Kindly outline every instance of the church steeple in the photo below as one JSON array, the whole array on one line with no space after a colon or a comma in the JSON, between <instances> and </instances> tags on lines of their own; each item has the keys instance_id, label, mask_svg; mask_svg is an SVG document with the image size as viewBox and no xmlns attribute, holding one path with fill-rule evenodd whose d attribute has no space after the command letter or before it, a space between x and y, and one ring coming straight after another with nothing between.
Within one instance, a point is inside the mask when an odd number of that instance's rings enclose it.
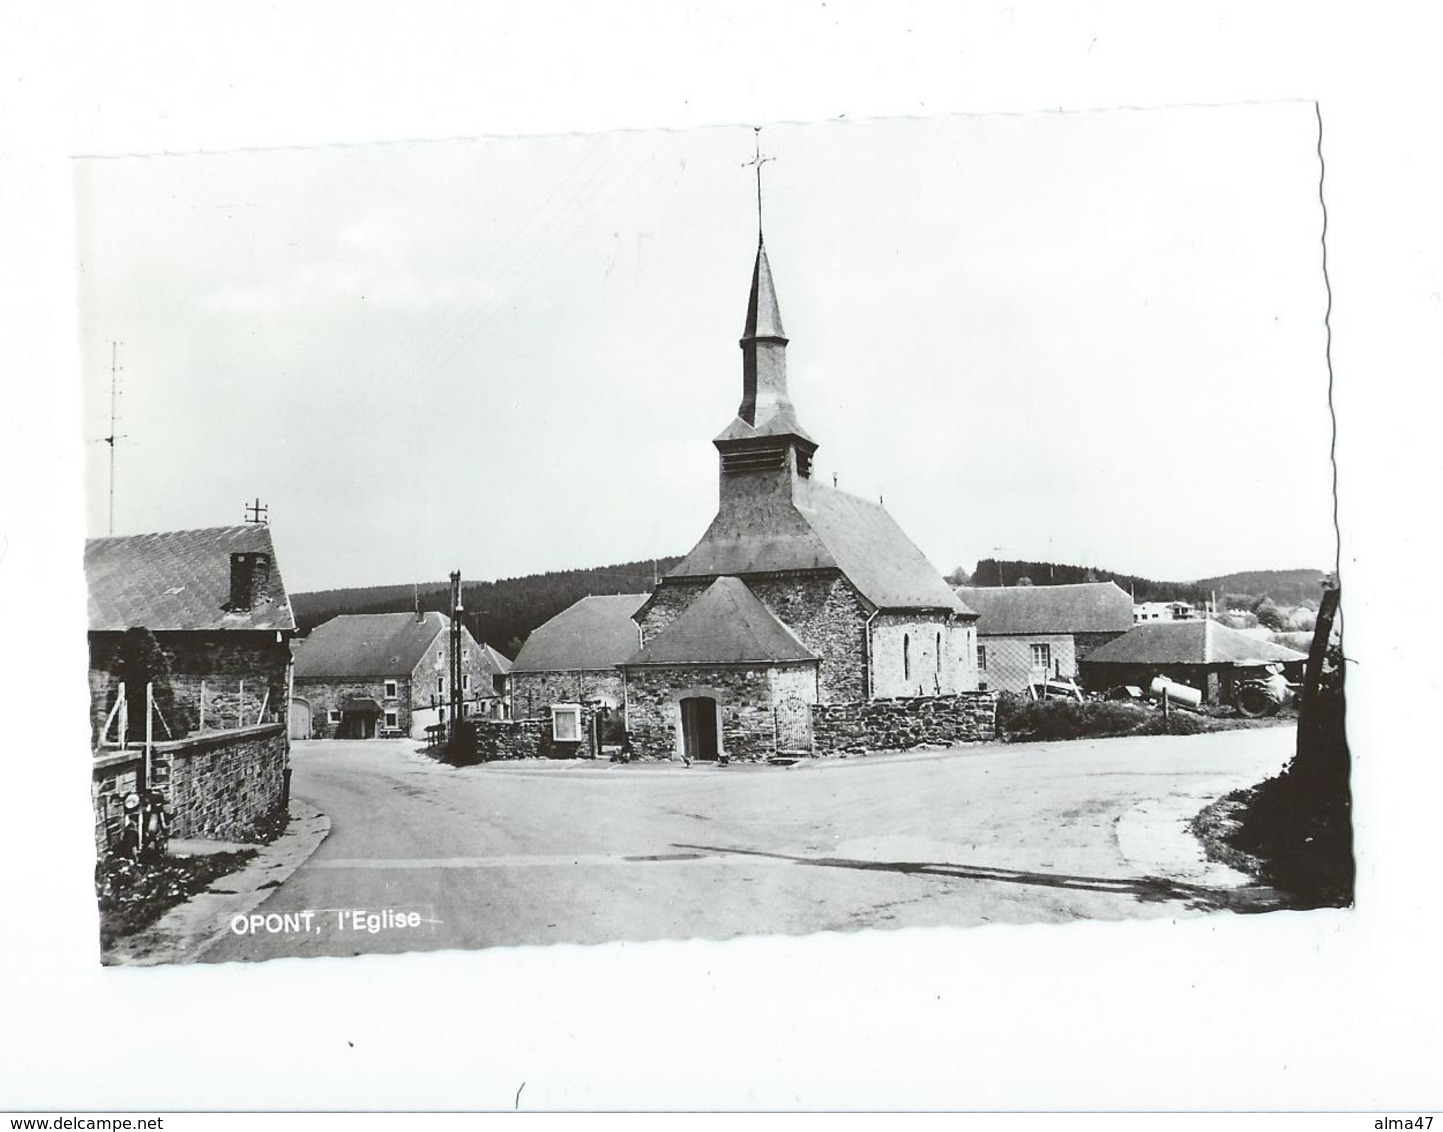
<instances>
[{"instance_id":1,"label":"church steeple","mask_svg":"<svg viewBox=\"0 0 1443 1132\"><path fill-rule=\"evenodd\" d=\"M737 414L740 419L765 434L796 432L804 437L788 394L785 351L788 341L783 326L765 245L759 242L748 303L744 332L739 344L743 354L743 396Z\"/></svg>"},{"instance_id":2,"label":"church steeple","mask_svg":"<svg viewBox=\"0 0 1443 1132\"><path fill-rule=\"evenodd\" d=\"M743 356L743 386L741 402L732 424L714 441L721 455L722 501L735 494L727 485L737 477L765 473L771 478L782 477L774 486L791 495L790 486L799 478L809 478L816 444L801 426L787 390L786 357L787 340L761 227L761 166L772 158L762 157L758 141L756 157L749 163L757 169L758 243L742 336L739 343Z\"/></svg>"}]
</instances>

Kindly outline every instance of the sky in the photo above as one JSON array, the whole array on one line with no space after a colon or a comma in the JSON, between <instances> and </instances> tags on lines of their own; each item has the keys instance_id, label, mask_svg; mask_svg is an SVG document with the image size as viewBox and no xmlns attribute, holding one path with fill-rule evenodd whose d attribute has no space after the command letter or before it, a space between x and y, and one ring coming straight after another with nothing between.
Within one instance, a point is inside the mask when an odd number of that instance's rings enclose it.
<instances>
[{"instance_id":1,"label":"sky","mask_svg":"<svg viewBox=\"0 0 1443 1132\"><path fill-rule=\"evenodd\" d=\"M706 528L717 503L715 437L735 414L741 391L740 337L757 237L753 129L738 127L79 159L75 163L89 536L107 534L112 342L121 364L114 533L238 524L252 498L267 504L282 568L291 591L440 579L455 568L471 581L686 553ZM1329 567L1335 556L1317 124L1309 102L768 125L762 132L765 239L788 335L789 387L801 421L820 444L814 474L884 504L940 571L991 556L1058 561L1181 581L1241 569Z\"/></svg>"}]
</instances>

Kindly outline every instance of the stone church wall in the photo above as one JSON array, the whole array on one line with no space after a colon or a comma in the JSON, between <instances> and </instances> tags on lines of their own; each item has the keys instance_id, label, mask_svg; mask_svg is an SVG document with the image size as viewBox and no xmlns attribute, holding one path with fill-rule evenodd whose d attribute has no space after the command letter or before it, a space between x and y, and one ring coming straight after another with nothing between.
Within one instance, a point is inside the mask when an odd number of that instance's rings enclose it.
<instances>
[{"instance_id":1,"label":"stone church wall","mask_svg":"<svg viewBox=\"0 0 1443 1132\"><path fill-rule=\"evenodd\" d=\"M746 583L762 603L808 647L822 657L819 697L824 703L863 699L867 693L866 660L867 612L854 590L838 572L819 575L786 575L746 578Z\"/></svg>"},{"instance_id":2,"label":"stone church wall","mask_svg":"<svg viewBox=\"0 0 1443 1132\"><path fill-rule=\"evenodd\" d=\"M870 691L873 698L949 695L976 690L978 686L974 623L966 620L887 612L878 614L872 624L871 652L873 679Z\"/></svg>"},{"instance_id":3,"label":"stone church wall","mask_svg":"<svg viewBox=\"0 0 1443 1132\"><path fill-rule=\"evenodd\" d=\"M588 703L599 698L615 710L623 705L623 680L619 669L555 672L513 672L508 679L511 716L517 720L548 715L550 706L557 703Z\"/></svg>"},{"instance_id":4,"label":"stone church wall","mask_svg":"<svg viewBox=\"0 0 1443 1132\"><path fill-rule=\"evenodd\" d=\"M740 761L763 761L802 742L797 733L798 708L813 703L816 695L816 670L811 664L766 666L712 666L638 667L627 670L627 726L637 755L662 759L681 758L679 700L693 696L708 696L717 700L721 712L720 747L728 758Z\"/></svg>"},{"instance_id":5,"label":"stone church wall","mask_svg":"<svg viewBox=\"0 0 1443 1132\"><path fill-rule=\"evenodd\" d=\"M823 573L743 576L743 581L764 605L808 647L822 658L820 698L827 701L861 699L867 695L866 656L867 612L852 588L836 570ZM669 582L660 587L642 622L643 639L648 641L668 625L706 588L710 580Z\"/></svg>"}]
</instances>

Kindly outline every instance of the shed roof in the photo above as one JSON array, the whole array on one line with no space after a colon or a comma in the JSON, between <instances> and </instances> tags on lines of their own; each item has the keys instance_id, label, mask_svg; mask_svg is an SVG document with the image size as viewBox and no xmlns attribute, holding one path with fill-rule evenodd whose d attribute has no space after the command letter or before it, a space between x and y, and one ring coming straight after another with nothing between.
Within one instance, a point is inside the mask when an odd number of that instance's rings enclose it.
<instances>
[{"instance_id":1,"label":"shed roof","mask_svg":"<svg viewBox=\"0 0 1443 1132\"><path fill-rule=\"evenodd\" d=\"M431 610L418 618L412 613L360 614L340 615L316 627L294 653L295 678L409 676L438 635L449 630L449 617Z\"/></svg>"},{"instance_id":2,"label":"shed roof","mask_svg":"<svg viewBox=\"0 0 1443 1132\"><path fill-rule=\"evenodd\" d=\"M734 516L719 514L695 548L667 575L671 577L746 576L751 574L838 568L874 607L886 609L939 609L966 616L974 615L883 507L808 478L796 480L794 506L778 511L754 529L739 526Z\"/></svg>"},{"instance_id":3,"label":"shed roof","mask_svg":"<svg viewBox=\"0 0 1443 1132\"><path fill-rule=\"evenodd\" d=\"M1130 596L1112 581L1099 583L1006 587L959 587L954 591L962 601L981 615L976 627L980 636L1037 633L1073 633L1124 632L1133 626L1133 606Z\"/></svg>"},{"instance_id":4,"label":"shed roof","mask_svg":"<svg viewBox=\"0 0 1443 1132\"><path fill-rule=\"evenodd\" d=\"M1146 623L1136 625L1123 635L1091 652L1082 663L1108 663L1138 665L1192 665L1251 664L1304 661L1307 654L1273 643L1256 640L1210 619Z\"/></svg>"},{"instance_id":5,"label":"shed roof","mask_svg":"<svg viewBox=\"0 0 1443 1132\"><path fill-rule=\"evenodd\" d=\"M294 630L295 621L272 544L270 528L260 524L87 539L84 558L88 587L89 631L120 631L140 625L153 631ZM270 555L270 571L265 590L250 610L230 610L231 553L256 552Z\"/></svg>"},{"instance_id":6,"label":"shed roof","mask_svg":"<svg viewBox=\"0 0 1443 1132\"><path fill-rule=\"evenodd\" d=\"M612 669L636 651L639 639L637 625L631 616L648 598L649 594L589 595L559 613L530 634L511 667L513 673Z\"/></svg>"},{"instance_id":7,"label":"shed roof","mask_svg":"<svg viewBox=\"0 0 1443 1132\"><path fill-rule=\"evenodd\" d=\"M815 661L819 658L770 612L740 578L726 576L718 578L679 615L679 616L623 663L627 666L692 664L762 664Z\"/></svg>"}]
</instances>

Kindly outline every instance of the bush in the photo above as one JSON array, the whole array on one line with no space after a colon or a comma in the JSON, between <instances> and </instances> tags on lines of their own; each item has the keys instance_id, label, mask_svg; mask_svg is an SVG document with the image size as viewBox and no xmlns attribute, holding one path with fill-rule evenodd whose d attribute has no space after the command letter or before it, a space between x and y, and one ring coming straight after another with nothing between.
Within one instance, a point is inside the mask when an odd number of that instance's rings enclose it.
<instances>
[{"instance_id":1,"label":"bush","mask_svg":"<svg viewBox=\"0 0 1443 1132\"><path fill-rule=\"evenodd\" d=\"M1173 709L1166 718L1159 710L1124 701L1055 699L1038 702L1014 693L1001 693L998 698L997 725L999 736L1008 741L1050 741L1135 735L1189 735L1211 731L1229 724L1203 714Z\"/></svg>"},{"instance_id":2,"label":"bush","mask_svg":"<svg viewBox=\"0 0 1443 1132\"><path fill-rule=\"evenodd\" d=\"M1063 740L1090 737L1117 736L1131 734L1148 721L1152 713L1145 709L1129 703L1094 700L1080 702L1068 699L1034 701L1018 695L1005 694L998 697L997 730L1007 739Z\"/></svg>"}]
</instances>

